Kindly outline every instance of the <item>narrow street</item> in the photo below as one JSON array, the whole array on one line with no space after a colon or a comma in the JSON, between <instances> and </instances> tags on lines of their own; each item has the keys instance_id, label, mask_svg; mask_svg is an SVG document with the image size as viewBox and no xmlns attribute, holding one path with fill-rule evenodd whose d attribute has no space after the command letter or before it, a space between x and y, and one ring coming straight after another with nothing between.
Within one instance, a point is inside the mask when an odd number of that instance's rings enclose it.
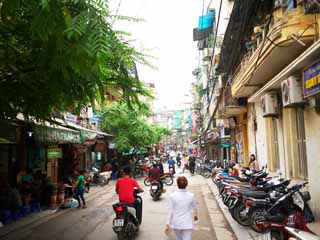
<instances>
[{"instance_id":1,"label":"narrow street","mask_svg":"<svg viewBox=\"0 0 320 240\"><path fill-rule=\"evenodd\" d=\"M50 220L39 224L29 225L16 231L12 232L0 239L13 240L39 240L44 239L53 240L57 239L62 240L76 239L87 240L116 240L117 238L112 229L112 221L114 214L111 205L117 201L117 196L114 191L114 182L111 182L98 196L88 202L88 208L79 210L77 209L72 209ZM189 181L189 191L195 193L199 208L199 214L200 220L196 227L193 237L194 240L200 240L204 239L213 240L219 239L228 240L236 239L231 231L229 226L223 216L208 186L210 182L200 176L191 176L187 173ZM164 232L164 228L166 221L168 195L176 189L175 183L173 186L166 187L167 191L158 202L154 202L149 195L149 187L144 187L145 192L142 195L144 203L143 208L143 222L138 235L136 239L144 240L157 239L175 239L173 235L167 238ZM140 185L142 183L140 178Z\"/></svg>"}]
</instances>

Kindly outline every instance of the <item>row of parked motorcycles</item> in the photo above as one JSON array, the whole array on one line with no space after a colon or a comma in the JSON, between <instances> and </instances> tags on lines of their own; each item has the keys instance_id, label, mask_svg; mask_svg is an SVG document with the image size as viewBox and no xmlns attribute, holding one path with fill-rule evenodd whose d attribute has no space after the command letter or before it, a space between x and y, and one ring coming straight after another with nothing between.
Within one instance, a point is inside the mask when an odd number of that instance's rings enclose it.
<instances>
[{"instance_id":1,"label":"row of parked motorcycles","mask_svg":"<svg viewBox=\"0 0 320 240\"><path fill-rule=\"evenodd\" d=\"M307 202L311 199L310 193L304 189L308 182L290 185L291 180L278 177L270 177L264 169L260 171L254 172L247 169L240 170L243 177L231 177L222 169L217 169L213 172L212 179L219 189L219 193L224 203L228 208L232 217L240 224L244 226L249 226L255 231L263 234L263 239L284 240L294 236L298 231L308 236L300 239L320 239L308 228L307 224L314 221L314 216Z\"/></svg>"}]
</instances>

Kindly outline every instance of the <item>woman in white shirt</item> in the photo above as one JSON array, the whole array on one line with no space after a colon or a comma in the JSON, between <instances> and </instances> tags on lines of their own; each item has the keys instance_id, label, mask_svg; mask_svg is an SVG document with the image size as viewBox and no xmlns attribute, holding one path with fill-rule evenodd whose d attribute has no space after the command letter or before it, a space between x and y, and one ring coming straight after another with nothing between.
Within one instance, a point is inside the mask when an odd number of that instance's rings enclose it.
<instances>
[{"instance_id":1,"label":"woman in white shirt","mask_svg":"<svg viewBox=\"0 0 320 240\"><path fill-rule=\"evenodd\" d=\"M193 225L193 211L195 211L195 215L194 220L196 221L198 220L197 211L197 207L195 199L194 194L187 191L186 188L188 184L187 178L183 176L179 176L177 180L177 184L179 189L176 192L172 193L169 199L169 210L166 227L165 231L168 236L172 228L176 235L176 240L192 240L192 234L194 226Z\"/></svg>"}]
</instances>

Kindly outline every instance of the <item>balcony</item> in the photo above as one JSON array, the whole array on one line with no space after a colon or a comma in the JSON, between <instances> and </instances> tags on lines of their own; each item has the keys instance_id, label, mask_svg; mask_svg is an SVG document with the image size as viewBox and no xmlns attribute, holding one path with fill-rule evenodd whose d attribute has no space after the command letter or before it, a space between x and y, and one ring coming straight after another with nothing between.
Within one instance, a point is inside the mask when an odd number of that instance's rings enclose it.
<instances>
[{"instance_id":1,"label":"balcony","mask_svg":"<svg viewBox=\"0 0 320 240\"><path fill-rule=\"evenodd\" d=\"M242 98L233 98L231 94L231 89L229 86L224 92L221 103L219 106L219 114L218 114L220 118L227 118L240 115L246 113L247 111L246 103L246 99Z\"/></svg>"},{"instance_id":2,"label":"balcony","mask_svg":"<svg viewBox=\"0 0 320 240\"><path fill-rule=\"evenodd\" d=\"M205 48L203 51L203 61L207 62L211 62L211 61L213 54L213 48Z\"/></svg>"},{"instance_id":3,"label":"balcony","mask_svg":"<svg viewBox=\"0 0 320 240\"><path fill-rule=\"evenodd\" d=\"M284 68L288 65L313 43L318 30L315 20L315 14L311 14L305 15L303 6L298 6L298 7L289 11L284 11L283 8L279 7L275 9L273 14L274 18L269 31L267 37L264 36L264 26L257 26L254 30L255 33L253 45L248 52L243 58L237 70L233 76L231 91L233 97L249 97L271 79Z\"/></svg>"}]
</instances>

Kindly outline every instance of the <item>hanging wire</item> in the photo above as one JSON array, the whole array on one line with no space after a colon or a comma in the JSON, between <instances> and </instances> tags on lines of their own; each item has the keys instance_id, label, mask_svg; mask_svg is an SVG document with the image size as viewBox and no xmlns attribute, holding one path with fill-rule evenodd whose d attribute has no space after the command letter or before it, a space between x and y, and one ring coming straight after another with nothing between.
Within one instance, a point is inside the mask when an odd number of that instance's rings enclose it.
<instances>
[{"instance_id":1,"label":"hanging wire","mask_svg":"<svg viewBox=\"0 0 320 240\"><path fill-rule=\"evenodd\" d=\"M114 16L115 18L112 23L111 26L113 26L114 22L115 24L116 18L118 15L122 2L122 0L119 0L119 2Z\"/></svg>"}]
</instances>

